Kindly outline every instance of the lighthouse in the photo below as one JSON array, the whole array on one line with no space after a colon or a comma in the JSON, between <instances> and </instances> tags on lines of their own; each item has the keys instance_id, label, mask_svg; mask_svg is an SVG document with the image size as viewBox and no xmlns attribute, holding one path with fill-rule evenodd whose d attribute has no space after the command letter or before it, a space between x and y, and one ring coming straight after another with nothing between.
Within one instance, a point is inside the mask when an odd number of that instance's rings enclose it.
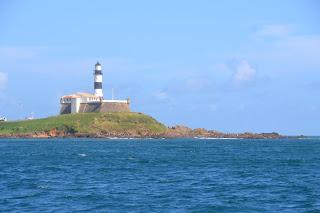
<instances>
[{"instance_id":1,"label":"lighthouse","mask_svg":"<svg viewBox=\"0 0 320 213\"><path fill-rule=\"evenodd\" d=\"M98 97L103 98L102 81L102 74L103 76L102 72L101 65L98 61L95 65L94 76L94 95Z\"/></svg>"},{"instance_id":2,"label":"lighthouse","mask_svg":"<svg viewBox=\"0 0 320 213\"><path fill-rule=\"evenodd\" d=\"M65 95L60 98L60 102L61 106L60 110L60 114L80 113L99 112L130 112L130 99L123 100L119 99L115 100L113 97L113 89L112 92L112 99L104 99L103 95L102 84L103 80L102 79L103 75L101 65L98 61L95 65L94 74L93 72L94 78L94 94L90 93L82 92L77 92L69 95ZM1 117L0 120L1 123Z\"/></svg>"}]
</instances>

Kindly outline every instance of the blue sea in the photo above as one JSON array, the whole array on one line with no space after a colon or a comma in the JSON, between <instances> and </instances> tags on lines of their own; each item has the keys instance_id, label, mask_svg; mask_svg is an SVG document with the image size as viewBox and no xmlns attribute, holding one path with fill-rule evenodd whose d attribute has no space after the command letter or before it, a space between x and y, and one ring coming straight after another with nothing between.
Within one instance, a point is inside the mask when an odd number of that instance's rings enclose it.
<instances>
[{"instance_id":1,"label":"blue sea","mask_svg":"<svg viewBox=\"0 0 320 213\"><path fill-rule=\"evenodd\" d=\"M0 139L0 212L320 212L320 138L301 139L253 140L237 139L233 140L211 139L51 139Z\"/></svg>"}]
</instances>

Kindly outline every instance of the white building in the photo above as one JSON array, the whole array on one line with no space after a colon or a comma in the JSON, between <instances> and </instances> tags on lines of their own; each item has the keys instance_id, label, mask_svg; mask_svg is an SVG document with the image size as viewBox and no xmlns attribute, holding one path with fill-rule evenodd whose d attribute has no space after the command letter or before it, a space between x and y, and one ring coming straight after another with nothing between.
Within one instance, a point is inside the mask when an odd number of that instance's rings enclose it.
<instances>
[{"instance_id":1,"label":"white building","mask_svg":"<svg viewBox=\"0 0 320 213\"><path fill-rule=\"evenodd\" d=\"M94 94L85 93L79 92L74 94L62 96L60 100L61 107L60 114L76 113L91 112L126 112L130 111L129 103L130 104L129 99L123 100L113 100L113 98L109 100L105 100L103 96L103 89L102 85L103 79L103 75L101 65L98 61L95 66L94 75Z\"/></svg>"}]
</instances>

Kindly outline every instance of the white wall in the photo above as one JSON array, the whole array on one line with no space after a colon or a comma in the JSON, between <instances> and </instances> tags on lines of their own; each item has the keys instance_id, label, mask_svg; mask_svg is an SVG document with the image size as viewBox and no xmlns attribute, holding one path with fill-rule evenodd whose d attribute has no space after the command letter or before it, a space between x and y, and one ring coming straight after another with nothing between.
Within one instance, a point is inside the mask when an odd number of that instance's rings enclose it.
<instances>
[{"instance_id":1,"label":"white wall","mask_svg":"<svg viewBox=\"0 0 320 213\"><path fill-rule=\"evenodd\" d=\"M71 100L71 113L78 113L79 111L81 100L81 98L74 98L72 99Z\"/></svg>"}]
</instances>

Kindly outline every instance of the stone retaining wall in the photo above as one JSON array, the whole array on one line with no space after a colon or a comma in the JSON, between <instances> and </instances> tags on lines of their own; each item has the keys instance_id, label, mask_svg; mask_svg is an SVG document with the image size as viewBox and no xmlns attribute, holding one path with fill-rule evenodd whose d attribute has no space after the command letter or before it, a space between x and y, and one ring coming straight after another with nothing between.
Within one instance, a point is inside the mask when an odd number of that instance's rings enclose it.
<instances>
[{"instance_id":1,"label":"stone retaining wall","mask_svg":"<svg viewBox=\"0 0 320 213\"><path fill-rule=\"evenodd\" d=\"M81 105L80 103L79 113L98 112L131 112L130 107L128 103L82 103ZM60 114L67 114L71 113L71 104L61 104L61 107Z\"/></svg>"}]
</instances>

